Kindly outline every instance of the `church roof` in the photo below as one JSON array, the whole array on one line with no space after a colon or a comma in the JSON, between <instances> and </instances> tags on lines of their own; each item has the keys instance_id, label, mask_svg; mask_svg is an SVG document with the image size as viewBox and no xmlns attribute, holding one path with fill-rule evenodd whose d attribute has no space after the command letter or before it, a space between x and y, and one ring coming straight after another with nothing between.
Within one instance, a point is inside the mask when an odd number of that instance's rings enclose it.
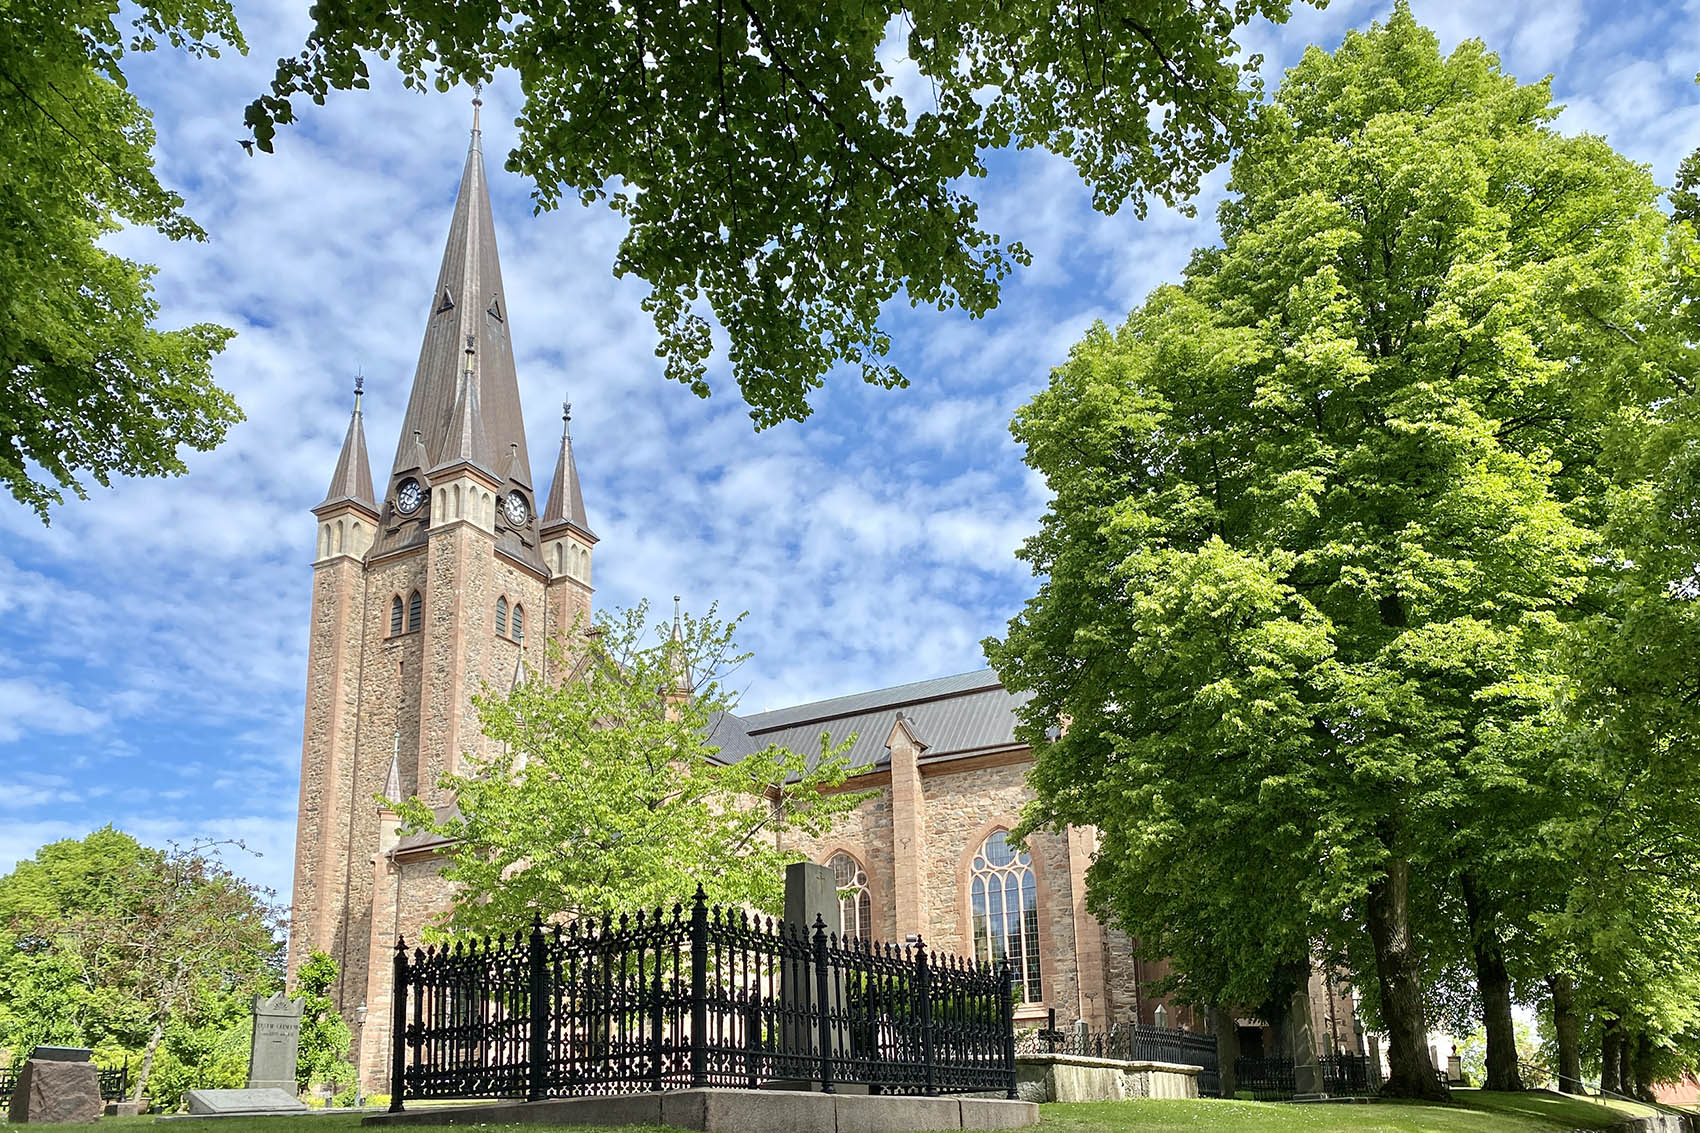
<instances>
[{"instance_id":1,"label":"church roof","mask_svg":"<svg viewBox=\"0 0 1700 1133\"><path fill-rule=\"evenodd\" d=\"M514 478L530 487L529 464L513 352L507 322L508 309L500 267L476 110L473 130L408 403L399 433L394 473L412 466L415 429L435 464L465 456L464 450L480 453L485 464L513 452ZM473 338L475 389L471 392L470 421L458 410L469 335Z\"/></svg>"},{"instance_id":2,"label":"church roof","mask_svg":"<svg viewBox=\"0 0 1700 1133\"><path fill-rule=\"evenodd\" d=\"M316 511L337 503L350 502L360 504L373 511L377 511L363 424L360 385L357 381L355 404L327 495L317 507Z\"/></svg>"},{"instance_id":3,"label":"church roof","mask_svg":"<svg viewBox=\"0 0 1700 1133\"><path fill-rule=\"evenodd\" d=\"M589 528L570 435L570 404L563 404L563 427L561 445L548 498L540 520L540 527L546 529L561 523L569 524L594 541L595 537Z\"/></svg>"},{"instance_id":4,"label":"church roof","mask_svg":"<svg viewBox=\"0 0 1700 1133\"><path fill-rule=\"evenodd\" d=\"M819 751L821 734L828 733L835 744L856 735L848 756L852 768L871 770L888 764L886 741L900 711L912 734L926 746L923 762L1017 746L1015 710L1032 696L1007 692L994 670L985 669L717 720L712 741L721 746L720 759L730 764L775 742L813 758Z\"/></svg>"}]
</instances>

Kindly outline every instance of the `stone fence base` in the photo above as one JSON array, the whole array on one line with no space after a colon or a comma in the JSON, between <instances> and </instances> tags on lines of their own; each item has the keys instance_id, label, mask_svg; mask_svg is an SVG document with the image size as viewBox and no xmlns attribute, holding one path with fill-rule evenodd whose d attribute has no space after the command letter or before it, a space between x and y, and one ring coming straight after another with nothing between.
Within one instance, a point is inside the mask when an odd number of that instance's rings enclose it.
<instances>
[{"instance_id":1,"label":"stone fence base","mask_svg":"<svg viewBox=\"0 0 1700 1133\"><path fill-rule=\"evenodd\" d=\"M904 1133L923 1130L1010 1129L1038 1124L1038 1106L1026 1101L970 1097L828 1094L814 1092L712 1088L600 1097L565 1098L540 1101L425 1107L367 1117L362 1124L474 1125L489 1124L614 1125L647 1124L718 1133Z\"/></svg>"},{"instance_id":2,"label":"stone fence base","mask_svg":"<svg viewBox=\"0 0 1700 1133\"><path fill-rule=\"evenodd\" d=\"M1032 1102L1072 1102L1148 1098L1199 1098L1197 1079L1200 1068L1192 1065L1101 1058L1061 1054L1016 1055L1017 1086L1021 1099Z\"/></svg>"}]
</instances>

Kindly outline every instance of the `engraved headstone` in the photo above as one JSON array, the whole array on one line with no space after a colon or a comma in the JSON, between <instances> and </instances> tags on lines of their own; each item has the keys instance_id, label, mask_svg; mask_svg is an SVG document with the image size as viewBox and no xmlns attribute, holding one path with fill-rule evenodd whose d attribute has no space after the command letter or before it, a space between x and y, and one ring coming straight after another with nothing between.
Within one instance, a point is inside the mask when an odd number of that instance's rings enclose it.
<instances>
[{"instance_id":1,"label":"engraved headstone","mask_svg":"<svg viewBox=\"0 0 1700 1133\"><path fill-rule=\"evenodd\" d=\"M296 1068L298 1056L300 1023L305 1000L290 998L280 991L269 997L255 997L253 1003L253 1025L250 1066L247 1084L249 1089L280 1089L293 1097L296 1092Z\"/></svg>"}]
</instances>

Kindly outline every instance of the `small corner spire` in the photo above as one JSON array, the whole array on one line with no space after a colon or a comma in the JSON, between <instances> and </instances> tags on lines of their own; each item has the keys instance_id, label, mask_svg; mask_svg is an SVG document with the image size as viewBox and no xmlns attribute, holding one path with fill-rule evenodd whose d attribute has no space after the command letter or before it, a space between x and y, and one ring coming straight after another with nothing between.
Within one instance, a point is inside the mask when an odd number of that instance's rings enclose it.
<instances>
[{"instance_id":1,"label":"small corner spire","mask_svg":"<svg viewBox=\"0 0 1700 1133\"><path fill-rule=\"evenodd\" d=\"M314 510L318 511L334 504L352 502L374 512L376 507L366 443L364 435L362 410L363 376L358 373L355 380L355 396L353 408L327 495Z\"/></svg>"},{"instance_id":2,"label":"small corner spire","mask_svg":"<svg viewBox=\"0 0 1700 1133\"><path fill-rule=\"evenodd\" d=\"M674 598L674 613L672 633L672 641L683 641L681 602L681 596L676 594Z\"/></svg>"},{"instance_id":3,"label":"small corner spire","mask_svg":"<svg viewBox=\"0 0 1700 1133\"><path fill-rule=\"evenodd\" d=\"M562 438L553 480L540 522L540 528L549 528L559 524L566 524L577 528L583 536L594 542L596 537L589 531L582 493L573 452L570 428L572 409L570 400L564 399L562 403Z\"/></svg>"}]
</instances>

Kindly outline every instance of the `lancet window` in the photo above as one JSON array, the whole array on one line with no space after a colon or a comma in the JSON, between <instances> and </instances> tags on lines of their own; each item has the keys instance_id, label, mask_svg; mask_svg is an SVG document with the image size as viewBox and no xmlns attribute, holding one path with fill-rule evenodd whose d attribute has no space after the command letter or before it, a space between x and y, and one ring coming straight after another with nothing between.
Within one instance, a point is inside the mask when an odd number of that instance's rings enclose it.
<instances>
[{"instance_id":1,"label":"lancet window","mask_svg":"<svg viewBox=\"0 0 1700 1133\"><path fill-rule=\"evenodd\" d=\"M869 938L872 934L872 919L871 900L866 872L850 854L841 851L833 855L827 864L834 872L840 897L842 934L847 938Z\"/></svg>"},{"instance_id":2,"label":"lancet window","mask_svg":"<svg viewBox=\"0 0 1700 1133\"><path fill-rule=\"evenodd\" d=\"M1026 1003L1042 1000L1036 879L1029 854L1010 845L1007 831L999 830L989 836L973 860L971 883L972 936L976 959L994 963L1008 960L1012 968L1015 987Z\"/></svg>"}]
</instances>

